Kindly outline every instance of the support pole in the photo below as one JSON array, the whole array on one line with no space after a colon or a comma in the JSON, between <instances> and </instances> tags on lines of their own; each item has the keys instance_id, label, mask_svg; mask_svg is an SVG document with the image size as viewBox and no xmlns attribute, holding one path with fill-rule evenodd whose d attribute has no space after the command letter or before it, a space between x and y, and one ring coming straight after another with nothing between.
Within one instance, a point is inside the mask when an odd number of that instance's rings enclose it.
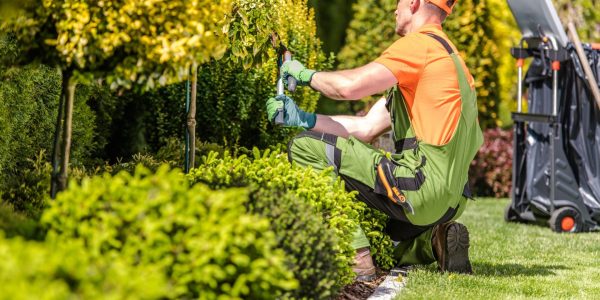
<instances>
[{"instance_id":1,"label":"support pole","mask_svg":"<svg viewBox=\"0 0 600 300\"><path fill-rule=\"evenodd\" d=\"M62 157L61 164L61 168L60 173L58 177L59 191L62 191L66 189L68 184L68 168L70 156L70 152L72 136L72 124L73 106L76 84L76 83L73 77L67 76L67 79L63 78L63 82L66 79L68 83L67 90L67 96L65 106L65 116L63 132Z\"/></svg>"},{"instance_id":2,"label":"support pole","mask_svg":"<svg viewBox=\"0 0 600 300\"><path fill-rule=\"evenodd\" d=\"M184 169L185 173L188 173L190 169L189 166L189 151L190 147L189 142L190 144L189 137L189 131L187 126L186 125L185 139L185 143L184 164ZM186 115L190 114L189 113L190 101L190 82L189 77L186 83Z\"/></svg>"},{"instance_id":3,"label":"support pole","mask_svg":"<svg viewBox=\"0 0 600 300\"><path fill-rule=\"evenodd\" d=\"M600 109L600 89L598 88L598 84L592 71L590 67L589 62L581 44L580 40L575 27L573 23L569 21L568 26L568 30L569 36L574 45L579 58L591 89L594 98L599 109Z\"/></svg>"},{"instance_id":4,"label":"support pole","mask_svg":"<svg viewBox=\"0 0 600 300\"><path fill-rule=\"evenodd\" d=\"M52 152L52 163L51 184L51 188L50 195L52 199L55 199L58 189L59 184L58 179L60 171L59 168L60 161L61 137L63 128L64 108L65 99L66 99L68 91L68 78L64 78L69 76L63 73L63 79L61 87L61 94L59 100L57 119L54 136L54 144Z\"/></svg>"},{"instance_id":5,"label":"support pole","mask_svg":"<svg viewBox=\"0 0 600 300\"><path fill-rule=\"evenodd\" d=\"M191 95L187 124L188 124L189 140L190 147L189 152L189 169L194 168L195 164L195 148L196 132L196 110L197 88L197 80L198 66L194 63L192 68Z\"/></svg>"}]
</instances>

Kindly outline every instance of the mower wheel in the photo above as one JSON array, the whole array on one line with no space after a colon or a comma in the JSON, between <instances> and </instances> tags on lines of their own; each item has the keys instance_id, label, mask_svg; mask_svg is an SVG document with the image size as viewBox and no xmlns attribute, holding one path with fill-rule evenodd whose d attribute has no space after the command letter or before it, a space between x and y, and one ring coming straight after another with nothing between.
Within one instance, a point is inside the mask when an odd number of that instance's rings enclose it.
<instances>
[{"instance_id":1,"label":"mower wheel","mask_svg":"<svg viewBox=\"0 0 600 300\"><path fill-rule=\"evenodd\" d=\"M563 207L554 211L551 215L551 217L548 222L552 230L559 233L568 232L573 233L582 231L583 224L579 211L571 207Z\"/></svg>"},{"instance_id":2,"label":"mower wheel","mask_svg":"<svg viewBox=\"0 0 600 300\"><path fill-rule=\"evenodd\" d=\"M507 205L504 211L504 220L507 222L518 222L519 220L519 214L512 208L512 204L508 204L510 205Z\"/></svg>"}]
</instances>

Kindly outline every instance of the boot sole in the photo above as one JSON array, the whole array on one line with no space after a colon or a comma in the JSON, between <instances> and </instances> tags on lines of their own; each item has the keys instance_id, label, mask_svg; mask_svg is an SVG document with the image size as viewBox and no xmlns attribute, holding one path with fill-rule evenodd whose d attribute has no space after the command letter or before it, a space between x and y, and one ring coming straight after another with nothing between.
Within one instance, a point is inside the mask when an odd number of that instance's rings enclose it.
<instances>
[{"instance_id":1,"label":"boot sole","mask_svg":"<svg viewBox=\"0 0 600 300\"><path fill-rule=\"evenodd\" d=\"M444 271L455 273L459 273L472 274L472 268L469 259L468 252L470 245L468 229L463 225L459 223L454 223L447 228L446 243L446 253L445 269Z\"/></svg>"}]
</instances>

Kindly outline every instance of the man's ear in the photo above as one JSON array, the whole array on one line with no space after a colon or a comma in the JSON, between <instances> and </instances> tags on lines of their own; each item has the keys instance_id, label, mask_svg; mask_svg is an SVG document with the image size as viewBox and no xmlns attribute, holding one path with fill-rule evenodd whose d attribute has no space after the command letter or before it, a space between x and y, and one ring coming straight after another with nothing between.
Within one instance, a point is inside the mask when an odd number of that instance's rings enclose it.
<instances>
[{"instance_id":1,"label":"man's ear","mask_svg":"<svg viewBox=\"0 0 600 300\"><path fill-rule=\"evenodd\" d=\"M421 1L426 1L424 0L411 0L410 7L412 15L413 14L414 14L418 11L420 7Z\"/></svg>"}]
</instances>

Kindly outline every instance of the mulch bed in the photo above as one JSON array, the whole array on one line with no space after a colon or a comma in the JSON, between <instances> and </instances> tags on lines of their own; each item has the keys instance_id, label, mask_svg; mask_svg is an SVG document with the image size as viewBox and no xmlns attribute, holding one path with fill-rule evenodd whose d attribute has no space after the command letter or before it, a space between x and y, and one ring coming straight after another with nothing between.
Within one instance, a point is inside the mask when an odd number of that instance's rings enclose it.
<instances>
[{"instance_id":1,"label":"mulch bed","mask_svg":"<svg viewBox=\"0 0 600 300\"><path fill-rule=\"evenodd\" d=\"M359 300L366 299L371 296L377 287L382 283L389 272L380 270L377 270L377 277L374 281L368 282L358 282L356 281L353 283L344 287L341 291L336 300Z\"/></svg>"}]
</instances>

